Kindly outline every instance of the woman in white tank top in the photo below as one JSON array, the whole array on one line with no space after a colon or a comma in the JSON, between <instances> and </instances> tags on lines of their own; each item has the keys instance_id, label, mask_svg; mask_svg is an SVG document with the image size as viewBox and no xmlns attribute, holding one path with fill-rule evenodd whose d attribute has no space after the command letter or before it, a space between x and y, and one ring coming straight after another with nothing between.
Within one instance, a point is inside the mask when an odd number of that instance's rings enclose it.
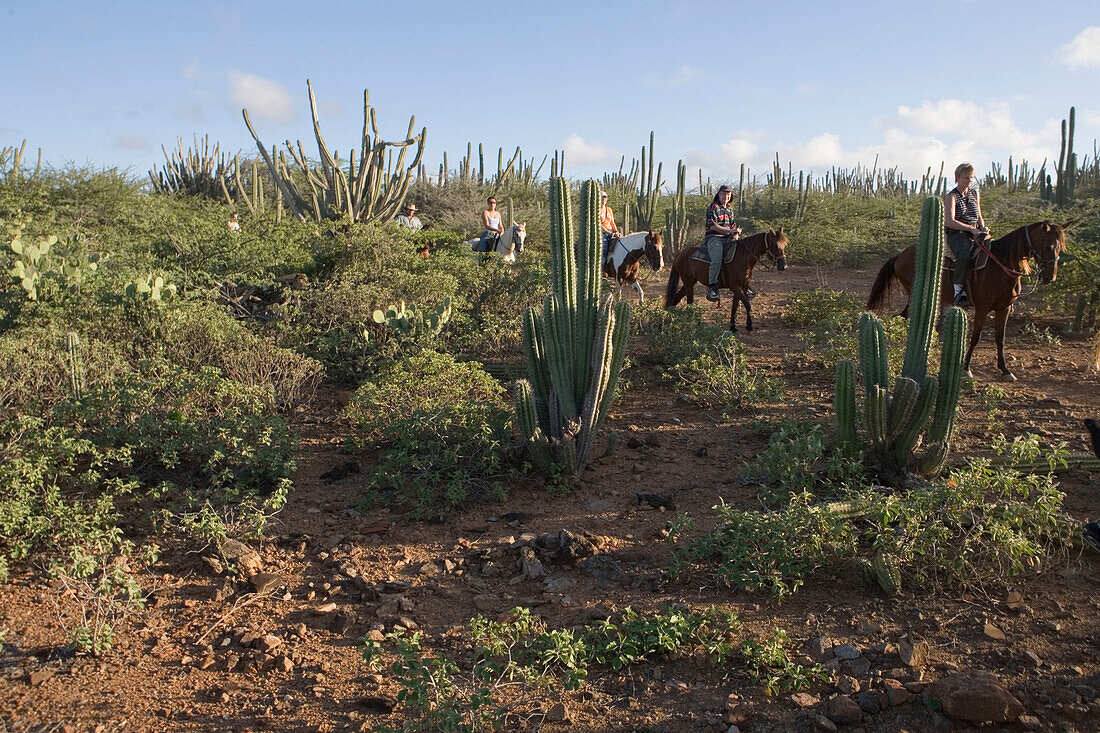
<instances>
[{"instance_id":1,"label":"woman in white tank top","mask_svg":"<svg viewBox=\"0 0 1100 733\"><path fill-rule=\"evenodd\" d=\"M483 213L483 220L484 228L479 246L479 251L487 251L487 242L494 237L498 237L504 233L500 212L496 208L497 201L494 196L487 199L488 207Z\"/></svg>"}]
</instances>

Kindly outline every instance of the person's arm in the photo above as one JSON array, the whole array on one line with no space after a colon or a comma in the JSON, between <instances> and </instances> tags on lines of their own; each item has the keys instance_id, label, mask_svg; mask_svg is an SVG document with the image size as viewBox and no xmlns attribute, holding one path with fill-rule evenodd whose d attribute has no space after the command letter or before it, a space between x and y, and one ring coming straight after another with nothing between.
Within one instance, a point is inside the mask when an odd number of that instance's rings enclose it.
<instances>
[{"instance_id":1,"label":"person's arm","mask_svg":"<svg viewBox=\"0 0 1100 733\"><path fill-rule=\"evenodd\" d=\"M944 220L946 228L969 233L976 233L978 229L969 225L959 222L955 218L955 197L949 193L944 196Z\"/></svg>"},{"instance_id":2,"label":"person's arm","mask_svg":"<svg viewBox=\"0 0 1100 733\"><path fill-rule=\"evenodd\" d=\"M977 219L981 231L988 232L988 228L985 223L981 212L980 191L975 191L975 198L977 206Z\"/></svg>"},{"instance_id":3,"label":"person's arm","mask_svg":"<svg viewBox=\"0 0 1100 733\"><path fill-rule=\"evenodd\" d=\"M485 229L491 231L496 231L490 224L489 215L489 210L487 209L483 211L483 224Z\"/></svg>"}]
</instances>

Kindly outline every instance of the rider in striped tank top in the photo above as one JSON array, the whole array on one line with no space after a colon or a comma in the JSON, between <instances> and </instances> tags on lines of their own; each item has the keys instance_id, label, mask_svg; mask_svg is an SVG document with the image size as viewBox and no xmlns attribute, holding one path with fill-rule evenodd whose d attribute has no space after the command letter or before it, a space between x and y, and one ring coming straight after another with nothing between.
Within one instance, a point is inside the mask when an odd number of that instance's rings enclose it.
<instances>
[{"instance_id":1,"label":"rider in striped tank top","mask_svg":"<svg viewBox=\"0 0 1100 733\"><path fill-rule=\"evenodd\" d=\"M965 305L967 301L966 282L969 265L971 241L980 236L987 237L988 231L981 213L979 192L971 186L974 176L974 167L969 163L962 163L955 169L956 187L944 196L944 215L946 242L955 256L954 277L954 293L956 305Z\"/></svg>"}]
</instances>

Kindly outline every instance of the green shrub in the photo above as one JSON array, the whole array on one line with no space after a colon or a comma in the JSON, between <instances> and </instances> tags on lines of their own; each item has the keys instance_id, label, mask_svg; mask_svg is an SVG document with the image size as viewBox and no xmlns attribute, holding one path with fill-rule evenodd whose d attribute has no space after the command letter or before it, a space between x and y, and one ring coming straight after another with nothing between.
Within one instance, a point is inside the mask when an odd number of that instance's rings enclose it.
<instances>
[{"instance_id":1,"label":"green shrub","mask_svg":"<svg viewBox=\"0 0 1100 733\"><path fill-rule=\"evenodd\" d=\"M407 510L411 518L434 519L467 502L504 498L503 479L509 472L504 451L511 438L510 413L505 407L503 388L476 364L457 362L449 355L427 350L403 359L358 389L345 413L354 422L361 439L373 442L382 447L365 501L399 505Z\"/></svg>"},{"instance_id":2,"label":"green shrub","mask_svg":"<svg viewBox=\"0 0 1100 733\"><path fill-rule=\"evenodd\" d=\"M161 335L156 344L156 353L191 369L209 366L218 368L225 377L248 387L258 387L271 396L275 405L281 409L289 408L309 399L313 394L323 374L323 368L319 362L289 349L278 347L270 340L254 333L213 304L206 301L189 301L165 314Z\"/></svg>"},{"instance_id":3,"label":"green shrub","mask_svg":"<svg viewBox=\"0 0 1100 733\"><path fill-rule=\"evenodd\" d=\"M857 360L857 343L853 333L864 310L864 303L854 294L822 288L789 295L780 320L788 327L806 329L799 335L807 350L820 359L827 369L834 368L837 362L843 359ZM890 368L895 374L900 370L905 341L908 331L908 321L900 317L887 317L882 319L889 347Z\"/></svg>"}]
</instances>

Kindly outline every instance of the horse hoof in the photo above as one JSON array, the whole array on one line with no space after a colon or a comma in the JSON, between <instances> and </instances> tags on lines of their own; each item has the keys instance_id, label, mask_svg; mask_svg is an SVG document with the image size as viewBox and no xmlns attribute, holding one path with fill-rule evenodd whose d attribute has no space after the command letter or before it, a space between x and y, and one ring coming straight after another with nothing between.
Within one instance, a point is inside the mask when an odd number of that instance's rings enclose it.
<instances>
[{"instance_id":1,"label":"horse hoof","mask_svg":"<svg viewBox=\"0 0 1100 733\"><path fill-rule=\"evenodd\" d=\"M1002 375L1001 381L1008 382L1016 382L1017 380L1014 374L1008 371L1004 371Z\"/></svg>"},{"instance_id":2,"label":"horse hoof","mask_svg":"<svg viewBox=\"0 0 1100 733\"><path fill-rule=\"evenodd\" d=\"M965 372L965 377L969 379L973 379L973 375L971 370L968 367Z\"/></svg>"}]
</instances>

